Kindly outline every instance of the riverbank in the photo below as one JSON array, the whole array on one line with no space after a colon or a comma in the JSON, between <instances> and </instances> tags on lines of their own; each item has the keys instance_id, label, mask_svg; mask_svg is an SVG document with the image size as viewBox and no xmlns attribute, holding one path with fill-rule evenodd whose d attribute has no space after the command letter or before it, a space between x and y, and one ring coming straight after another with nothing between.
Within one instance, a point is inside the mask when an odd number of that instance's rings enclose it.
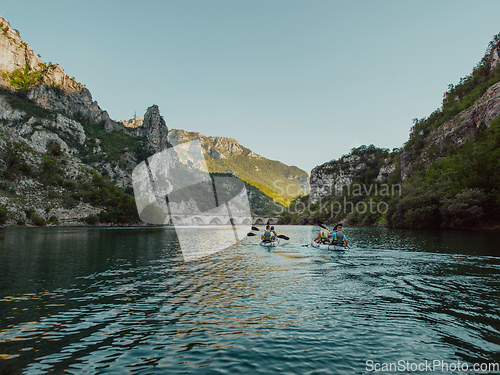
<instances>
[{"instance_id":1,"label":"riverbank","mask_svg":"<svg viewBox=\"0 0 500 375\"><path fill-rule=\"evenodd\" d=\"M80 222L66 222L68 223L56 224L51 224L40 226L28 224L24 225L12 224L5 224L0 226L0 229L15 228L73 228L77 227L92 228L108 228L117 227L117 228L124 227L122 228L131 227L141 227L145 228L150 227L165 227L165 225L154 225L141 222L137 223L128 224L108 223L93 224L93 225Z\"/></svg>"},{"instance_id":2,"label":"riverbank","mask_svg":"<svg viewBox=\"0 0 500 375\"><path fill-rule=\"evenodd\" d=\"M0 229L15 228L71 228L75 227L94 228L124 228L133 227L148 228L173 227L173 225L155 225L142 222L134 223L109 223L89 224L82 222L65 222L65 223L41 225L41 226L30 224L21 225L12 223L0 225ZM480 226L468 227L466 229L470 231L500 231L500 223L488 223ZM390 226L386 223L376 224L355 224L347 222L342 222L345 227L375 227L391 229L398 229ZM451 231L463 231L464 228L424 228L421 230L433 230L437 229ZM317 225L308 223L300 224L288 224L280 223L276 225L296 225L300 226ZM325 223L324 225L331 227L335 226L338 223Z\"/></svg>"}]
</instances>

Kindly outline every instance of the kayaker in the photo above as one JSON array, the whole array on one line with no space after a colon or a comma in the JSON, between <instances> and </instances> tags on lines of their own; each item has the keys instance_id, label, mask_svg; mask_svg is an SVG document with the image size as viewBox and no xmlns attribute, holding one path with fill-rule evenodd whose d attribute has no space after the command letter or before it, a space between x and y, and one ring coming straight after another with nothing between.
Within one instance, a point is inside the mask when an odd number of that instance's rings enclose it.
<instances>
[{"instance_id":1,"label":"kayaker","mask_svg":"<svg viewBox=\"0 0 500 375\"><path fill-rule=\"evenodd\" d=\"M332 245L341 246L346 246L348 245L348 241L346 236L342 231L342 225L341 223L336 225L335 230L336 228L336 232L330 237L332 238L331 243Z\"/></svg>"},{"instance_id":2,"label":"kayaker","mask_svg":"<svg viewBox=\"0 0 500 375\"><path fill-rule=\"evenodd\" d=\"M327 229L323 228L322 228L319 233L315 240L314 240L316 243L329 244L329 241L330 233Z\"/></svg>"},{"instance_id":3,"label":"kayaker","mask_svg":"<svg viewBox=\"0 0 500 375\"><path fill-rule=\"evenodd\" d=\"M264 242L273 242L272 237L272 233L270 229L270 225L267 225L265 230L262 236L261 235L261 240Z\"/></svg>"},{"instance_id":4,"label":"kayaker","mask_svg":"<svg viewBox=\"0 0 500 375\"><path fill-rule=\"evenodd\" d=\"M271 226L270 230L272 235L272 241L275 241L278 235L277 234L274 228L274 226Z\"/></svg>"}]
</instances>

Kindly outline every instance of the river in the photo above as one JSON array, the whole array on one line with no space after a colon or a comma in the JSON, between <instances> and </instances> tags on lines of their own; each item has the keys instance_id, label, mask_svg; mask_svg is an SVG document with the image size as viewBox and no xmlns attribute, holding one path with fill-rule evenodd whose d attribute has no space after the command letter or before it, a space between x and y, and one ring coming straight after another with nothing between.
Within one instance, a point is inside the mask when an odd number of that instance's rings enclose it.
<instances>
[{"instance_id":1,"label":"river","mask_svg":"<svg viewBox=\"0 0 500 375\"><path fill-rule=\"evenodd\" d=\"M487 232L445 231L411 231L366 227L344 227L352 248L346 251L335 252L306 247L319 228L311 226L277 226L278 232L291 238L273 249L257 245L257 237L248 237L224 250L192 262L184 262L174 228L13 228L0 230L0 373L46 374L51 372L84 373L120 373L323 374L414 373L416 369L441 373L488 373L472 370L474 364L500 363L500 233Z\"/></svg>"}]
</instances>

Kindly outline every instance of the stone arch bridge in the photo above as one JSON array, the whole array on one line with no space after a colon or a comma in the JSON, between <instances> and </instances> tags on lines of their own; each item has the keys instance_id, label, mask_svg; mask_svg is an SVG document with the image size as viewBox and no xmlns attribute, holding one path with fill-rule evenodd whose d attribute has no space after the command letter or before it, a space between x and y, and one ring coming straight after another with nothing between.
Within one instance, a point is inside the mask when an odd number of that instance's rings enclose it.
<instances>
[{"instance_id":1,"label":"stone arch bridge","mask_svg":"<svg viewBox=\"0 0 500 375\"><path fill-rule=\"evenodd\" d=\"M195 215L172 215L172 221L174 225L231 225L229 224L238 225L268 225L266 224L274 225L278 223L278 216L252 216L250 219L248 216L240 217L232 217L229 221L227 216L208 215L199 214Z\"/></svg>"}]
</instances>

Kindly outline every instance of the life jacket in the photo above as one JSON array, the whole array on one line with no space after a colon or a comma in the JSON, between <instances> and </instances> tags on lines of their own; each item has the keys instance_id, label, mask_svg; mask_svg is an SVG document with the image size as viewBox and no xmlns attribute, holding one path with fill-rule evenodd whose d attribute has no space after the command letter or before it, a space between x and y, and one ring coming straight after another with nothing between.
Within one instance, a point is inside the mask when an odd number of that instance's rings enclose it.
<instances>
[{"instance_id":1,"label":"life jacket","mask_svg":"<svg viewBox=\"0 0 500 375\"><path fill-rule=\"evenodd\" d=\"M325 244L325 243L329 243L328 235L330 234L329 231L322 229L320 232L320 243Z\"/></svg>"},{"instance_id":2,"label":"life jacket","mask_svg":"<svg viewBox=\"0 0 500 375\"><path fill-rule=\"evenodd\" d=\"M264 235L264 242L271 242L272 233L271 232L266 230L263 235Z\"/></svg>"},{"instance_id":3,"label":"life jacket","mask_svg":"<svg viewBox=\"0 0 500 375\"><path fill-rule=\"evenodd\" d=\"M346 239L345 235L342 233L335 232L335 234L332 238L332 244L338 246L344 246Z\"/></svg>"}]
</instances>

